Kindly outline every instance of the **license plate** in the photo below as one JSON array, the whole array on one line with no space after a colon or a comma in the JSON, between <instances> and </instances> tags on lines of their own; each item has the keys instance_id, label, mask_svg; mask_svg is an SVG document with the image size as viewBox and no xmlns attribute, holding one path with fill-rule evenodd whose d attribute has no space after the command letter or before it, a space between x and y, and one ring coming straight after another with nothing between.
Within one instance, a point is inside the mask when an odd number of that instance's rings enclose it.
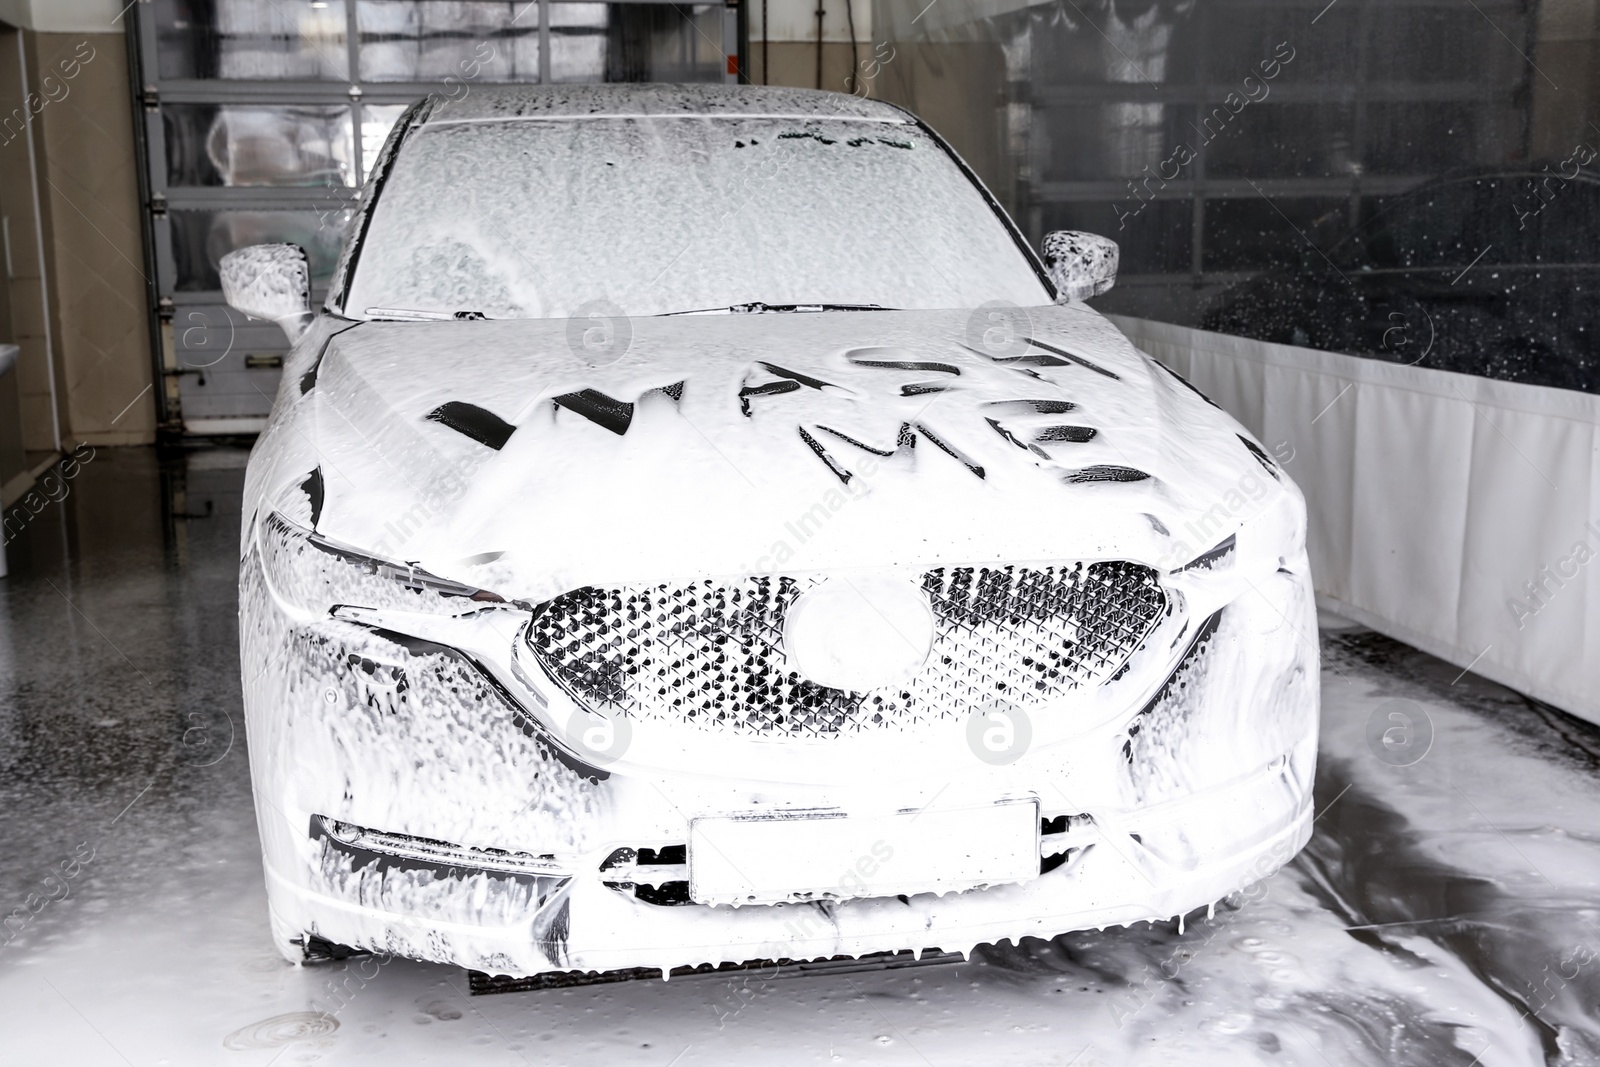
<instances>
[{"instance_id":1,"label":"license plate","mask_svg":"<svg viewBox=\"0 0 1600 1067\"><path fill-rule=\"evenodd\" d=\"M691 898L697 903L716 904L772 903L818 899L842 899L964 889L1026 880L1038 875L1040 826L1037 800L1030 798L962 808L941 808L871 815L813 812L747 817L703 817L692 821L688 853Z\"/></svg>"}]
</instances>

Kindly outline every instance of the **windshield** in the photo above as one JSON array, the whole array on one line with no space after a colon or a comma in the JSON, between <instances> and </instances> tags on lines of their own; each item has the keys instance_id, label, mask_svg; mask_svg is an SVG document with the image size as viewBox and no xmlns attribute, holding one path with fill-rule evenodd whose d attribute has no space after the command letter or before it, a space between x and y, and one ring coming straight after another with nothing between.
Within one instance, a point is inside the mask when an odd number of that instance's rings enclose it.
<instances>
[{"instance_id":1,"label":"windshield","mask_svg":"<svg viewBox=\"0 0 1600 1067\"><path fill-rule=\"evenodd\" d=\"M818 305L866 305L897 309L973 307L993 299L1034 306L1051 302L1046 287L984 196L936 141L912 125L889 122L738 117L623 117L602 119L430 122L413 135L393 163L362 244L345 310L353 317L563 317L585 314L602 300L631 315Z\"/></svg>"}]
</instances>

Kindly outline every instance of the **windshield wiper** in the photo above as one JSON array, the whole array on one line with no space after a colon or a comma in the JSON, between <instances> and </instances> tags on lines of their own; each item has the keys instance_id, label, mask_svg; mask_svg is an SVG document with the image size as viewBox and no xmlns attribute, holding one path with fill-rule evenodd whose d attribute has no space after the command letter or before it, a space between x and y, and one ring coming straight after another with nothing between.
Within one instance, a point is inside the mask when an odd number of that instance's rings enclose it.
<instances>
[{"instance_id":1,"label":"windshield wiper","mask_svg":"<svg viewBox=\"0 0 1600 1067\"><path fill-rule=\"evenodd\" d=\"M663 317L667 316L697 314L750 314L773 313L802 313L836 311L863 311L886 310L882 305L870 303L818 303L770 304L763 302L751 302L731 306L663 313Z\"/></svg>"},{"instance_id":2,"label":"windshield wiper","mask_svg":"<svg viewBox=\"0 0 1600 1067\"><path fill-rule=\"evenodd\" d=\"M366 314L371 318L408 321L485 320L489 317L482 312L465 310L451 311L425 310L371 307L366 309Z\"/></svg>"}]
</instances>

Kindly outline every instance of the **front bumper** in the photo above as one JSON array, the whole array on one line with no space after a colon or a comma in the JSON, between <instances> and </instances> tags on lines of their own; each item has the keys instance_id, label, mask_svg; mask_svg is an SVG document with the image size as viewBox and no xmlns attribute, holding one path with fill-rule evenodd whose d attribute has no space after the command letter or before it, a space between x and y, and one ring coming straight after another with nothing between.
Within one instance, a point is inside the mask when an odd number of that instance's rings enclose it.
<instances>
[{"instance_id":1,"label":"front bumper","mask_svg":"<svg viewBox=\"0 0 1600 1067\"><path fill-rule=\"evenodd\" d=\"M1231 846L1192 868L1167 862L1120 827L1085 847L1064 866L1028 882L942 896L933 893L813 904L725 907L651 905L606 886L598 876L575 877L524 901L522 912L501 923L449 921L386 908L382 890L360 899L329 895L269 867L268 876L275 930L283 942L310 932L335 943L515 976L561 970L600 972L635 968L658 969L753 960L811 959L933 949L967 952L976 944L1173 918L1246 889L1275 871L1305 844L1311 833L1310 793L1291 801L1287 762L1221 793L1200 797L1162 814L1169 818L1211 823L1223 814L1257 813L1262 821L1241 827ZM466 879L456 891L469 898L485 883Z\"/></svg>"},{"instance_id":2,"label":"front bumper","mask_svg":"<svg viewBox=\"0 0 1600 1067\"><path fill-rule=\"evenodd\" d=\"M287 954L308 935L350 946L514 976L561 970L599 971L931 949L965 951L974 944L1180 916L1261 880L1288 860L1309 837L1318 683L1314 608L1303 556L1222 607L1190 632L1176 668L1135 690L1123 713L1005 764L887 761L824 781L776 782L724 765L657 773L633 763L586 769L472 656L334 619L298 624L278 610L249 557L242 580L242 626L251 757L275 937ZM991 803L1002 798L1035 800L1047 831L1041 843L1041 873L1025 881L955 892L931 883L898 895L736 907L681 902L660 884L641 890L616 872L619 854L682 847L695 817L795 811L854 811L888 803L901 809ZM544 858L550 872L513 876L463 865L384 861L312 832L318 816L390 833Z\"/></svg>"}]
</instances>

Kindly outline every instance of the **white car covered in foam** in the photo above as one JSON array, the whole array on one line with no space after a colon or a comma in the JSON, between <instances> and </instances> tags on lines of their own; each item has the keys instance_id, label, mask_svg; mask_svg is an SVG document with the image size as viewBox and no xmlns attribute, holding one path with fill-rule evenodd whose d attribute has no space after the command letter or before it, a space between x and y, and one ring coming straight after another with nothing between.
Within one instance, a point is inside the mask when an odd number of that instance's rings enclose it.
<instances>
[{"instance_id":1,"label":"white car covered in foam","mask_svg":"<svg viewBox=\"0 0 1600 1067\"><path fill-rule=\"evenodd\" d=\"M230 304L283 324L293 341L273 415L248 466L241 574L242 663L251 765L276 943L294 960L348 946L515 976L915 952L1186 915L1271 873L1308 839L1318 714L1318 656L1302 497L1261 444L1081 301L1111 286L1116 246L1084 233L1050 234L1039 257L949 147L904 110L847 96L782 88L617 86L475 89L464 101L418 103L400 119L376 164L323 306L311 311L305 257L290 245L244 248L222 263Z\"/></svg>"}]
</instances>

